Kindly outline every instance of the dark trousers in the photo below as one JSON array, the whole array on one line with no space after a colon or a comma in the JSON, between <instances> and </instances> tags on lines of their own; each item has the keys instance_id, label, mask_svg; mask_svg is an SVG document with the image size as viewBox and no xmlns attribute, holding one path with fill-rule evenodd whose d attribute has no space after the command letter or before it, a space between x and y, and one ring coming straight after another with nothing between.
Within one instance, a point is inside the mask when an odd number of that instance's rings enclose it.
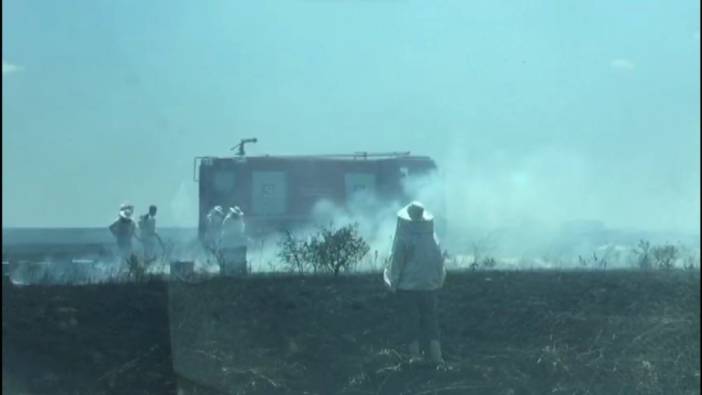
<instances>
[{"instance_id":1,"label":"dark trousers","mask_svg":"<svg viewBox=\"0 0 702 395\"><path fill-rule=\"evenodd\" d=\"M222 262L221 273L224 275L239 275L246 274L247 270L247 248L245 247L223 248L220 251L222 258Z\"/></svg>"},{"instance_id":2,"label":"dark trousers","mask_svg":"<svg viewBox=\"0 0 702 395\"><path fill-rule=\"evenodd\" d=\"M117 243L119 254L122 261L126 261L126 260L130 259L133 254L133 250L131 241L118 240Z\"/></svg>"},{"instance_id":3,"label":"dark trousers","mask_svg":"<svg viewBox=\"0 0 702 395\"><path fill-rule=\"evenodd\" d=\"M404 339L406 343L417 341L427 343L432 340L439 340L439 332L437 308L438 303L437 290L426 291L414 290L398 290L397 292L401 307L400 312L403 325Z\"/></svg>"},{"instance_id":4,"label":"dark trousers","mask_svg":"<svg viewBox=\"0 0 702 395\"><path fill-rule=\"evenodd\" d=\"M156 252L156 242L155 238L146 236L143 240L142 243L143 246L144 260L147 261L155 260L157 257Z\"/></svg>"}]
</instances>

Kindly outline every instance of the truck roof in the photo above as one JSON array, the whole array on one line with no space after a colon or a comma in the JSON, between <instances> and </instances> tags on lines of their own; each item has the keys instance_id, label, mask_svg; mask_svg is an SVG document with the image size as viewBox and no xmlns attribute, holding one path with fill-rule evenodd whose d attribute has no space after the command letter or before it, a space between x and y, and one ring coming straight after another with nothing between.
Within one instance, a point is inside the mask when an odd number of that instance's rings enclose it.
<instances>
[{"instance_id":1,"label":"truck roof","mask_svg":"<svg viewBox=\"0 0 702 395\"><path fill-rule=\"evenodd\" d=\"M413 155L409 152L370 153L368 152L359 152L350 154L338 154L298 155L269 155L247 156L230 156L226 157L206 156L198 157L199 159L222 160L264 160L268 159L311 160L372 160L395 159L424 160L431 160L430 156L421 156Z\"/></svg>"}]
</instances>

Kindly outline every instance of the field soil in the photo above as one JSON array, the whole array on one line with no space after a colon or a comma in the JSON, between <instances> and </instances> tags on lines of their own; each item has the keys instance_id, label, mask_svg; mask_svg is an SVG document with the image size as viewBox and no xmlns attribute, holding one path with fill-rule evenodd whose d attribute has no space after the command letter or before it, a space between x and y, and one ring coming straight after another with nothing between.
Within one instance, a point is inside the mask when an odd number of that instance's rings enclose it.
<instances>
[{"instance_id":1,"label":"field soil","mask_svg":"<svg viewBox=\"0 0 702 395\"><path fill-rule=\"evenodd\" d=\"M649 272L627 271L591 272L451 272L439 297L440 323L446 364L438 367L423 363L408 363L407 345L399 338L398 297L385 291L379 274L334 277L264 276L235 279L218 278L189 283L151 281L146 283L79 286L40 286L18 287L3 282L3 394L516 394L700 394L700 272Z\"/></svg>"}]
</instances>

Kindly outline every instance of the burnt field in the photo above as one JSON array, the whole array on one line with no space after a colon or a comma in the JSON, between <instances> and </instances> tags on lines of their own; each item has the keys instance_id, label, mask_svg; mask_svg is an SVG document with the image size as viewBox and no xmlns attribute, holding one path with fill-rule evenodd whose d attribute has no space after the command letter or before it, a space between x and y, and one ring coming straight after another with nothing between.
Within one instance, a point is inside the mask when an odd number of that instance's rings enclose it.
<instances>
[{"instance_id":1,"label":"burnt field","mask_svg":"<svg viewBox=\"0 0 702 395\"><path fill-rule=\"evenodd\" d=\"M16 394L336 394L700 394L700 272L649 272L631 271L585 272L451 272L440 296L440 315L446 366L441 369L407 364L406 346L398 342L395 297L384 290L379 274L333 277L260 276L243 279L210 279L191 284L158 282L80 286L41 286L15 287L3 282L3 393Z\"/></svg>"}]
</instances>

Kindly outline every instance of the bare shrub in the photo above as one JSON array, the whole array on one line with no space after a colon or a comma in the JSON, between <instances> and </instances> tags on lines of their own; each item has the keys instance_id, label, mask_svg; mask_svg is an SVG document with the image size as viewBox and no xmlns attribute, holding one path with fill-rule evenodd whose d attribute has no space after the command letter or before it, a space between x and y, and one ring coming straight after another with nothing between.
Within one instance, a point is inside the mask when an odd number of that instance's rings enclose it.
<instances>
[{"instance_id":1,"label":"bare shrub","mask_svg":"<svg viewBox=\"0 0 702 395\"><path fill-rule=\"evenodd\" d=\"M606 270L608 261L606 253L605 256L598 256L596 252L593 252L592 257L588 259L589 258L584 258L580 255L578 255L578 265L582 268L599 269Z\"/></svg>"},{"instance_id":2,"label":"bare shrub","mask_svg":"<svg viewBox=\"0 0 702 395\"><path fill-rule=\"evenodd\" d=\"M674 268L676 259L677 259L679 254L679 250L675 245L667 244L669 245L656 246L651 249L651 253L655 261L655 267L661 270L671 270Z\"/></svg>"},{"instance_id":3,"label":"bare shrub","mask_svg":"<svg viewBox=\"0 0 702 395\"><path fill-rule=\"evenodd\" d=\"M298 238L288 230L283 230L283 235L278 244L279 250L277 256L282 260L289 272L296 272L301 274L311 269L317 269L312 267L309 262L309 244L305 241Z\"/></svg>"},{"instance_id":4,"label":"bare shrub","mask_svg":"<svg viewBox=\"0 0 702 395\"><path fill-rule=\"evenodd\" d=\"M490 233L471 243L472 261L468 267L472 270L476 270L488 268L492 268L496 265L496 261L487 254L494 250L495 246L494 234Z\"/></svg>"},{"instance_id":5,"label":"bare shrub","mask_svg":"<svg viewBox=\"0 0 702 395\"><path fill-rule=\"evenodd\" d=\"M366 241L359 235L358 224L353 223L336 229L331 225L323 227L314 235L305 240L296 239L291 233L286 231L279 245L281 249L278 255L290 270L302 273L310 269L314 272L325 272L332 273L336 276L342 271L349 271L361 261L369 252L370 248Z\"/></svg>"},{"instance_id":6,"label":"bare shrub","mask_svg":"<svg viewBox=\"0 0 702 395\"><path fill-rule=\"evenodd\" d=\"M653 266L653 260L651 252L651 246L650 242L644 240L640 240L637 246L634 251L634 253L636 256L636 265L639 269L646 270L650 270Z\"/></svg>"},{"instance_id":7,"label":"bare shrub","mask_svg":"<svg viewBox=\"0 0 702 395\"><path fill-rule=\"evenodd\" d=\"M497 260L492 257L485 257L476 262L475 257L472 262L469 266L470 269L474 271L481 270L490 270L494 269L497 265Z\"/></svg>"},{"instance_id":8,"label":"bare shrub","mask_svg":"<svg viewBox=\"0 0 702 395\"><path fill-rule=\"evenodd\" d=\"M482 268L488 270L493 269L496 267L497 263L496 259L492 257L487 257L482 260L481 264Z\"/></svg>"},{"instance_id":9,"label":"bare shrub","mask_svg":"<svg viewBox=\"0 0 702 395\"><path fill-rule=\"evenodd\" d=\"M667 271L675 269L675 263L682 254L682 248L672 244L668 244L653 246L647 241L641 240L634 252L636 256L636 265L639 269L646 270L654 269ZM685 258L683 264L683 268L688 269L693 267L696 259L694 255Z\"/></svg>"},{"instance_id":10,"label":"bare shrub","mask_svg":"<svg viewBox=\"0 0 702 395\"><path fill-rule=\"evenodd\" d=\"M693 254L688 254L684 259L683 268L688 271L692 271L699 267L699 259Z\"/></svg>"},{"instance_id":11,"label":"bare shrub","mask_svg":"<svg viewBox=\"0 0 702 395\"><path fill-rule=\"evenodd\" d=\"M606 271L608 259L607 258L607 253L603 256L598 257L596 253L593 253L593 264L595 268L599 268Z\"/></svg>"},{"instance_id":12,"label":"bare shrub","mask_svg":"<svg viewBox=\"0 0 702 395\"><path fill-rule=\"evenodd\" d=\"M578 266L582 268L586 268L589 267L589 263L587 259L584 258L580 255L578 255Z\"/></svg>"},{"instance_id":13,"label":"bare shrub","mask_svg":"<svg viewBox=\"0 0 702 395\"><path fill-rule=\"evenodd\" d=\"M370 248L366 241L360 236L358 229L358 224L350 224L335 230L332 225L322 228L319 233L310 239L308 245L308 258L314 267L316 267L324 271L331 272L336 276L342 271L348 271L356 265L369 252Z\"/></svg>"}]
</instances>

